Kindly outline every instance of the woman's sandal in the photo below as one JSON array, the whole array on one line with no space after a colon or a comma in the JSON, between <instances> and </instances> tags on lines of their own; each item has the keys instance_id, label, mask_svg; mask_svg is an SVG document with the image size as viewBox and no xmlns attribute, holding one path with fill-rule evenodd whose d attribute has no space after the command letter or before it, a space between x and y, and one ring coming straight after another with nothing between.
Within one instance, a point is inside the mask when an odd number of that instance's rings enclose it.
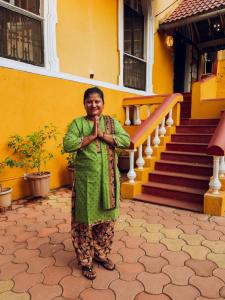
<instances>
[{"instance_id":1,"label":"woman's sandal","mask_svg":"<svg viewBox=\"0 0 225 300\"><path fill-rule=\"evenodd\" d=\"M109 259L108 258L104 260L97 257L94 257L94 260L106 269L112 271L115 269L115 264Z\"/></svg>"},{"instance_id":2,"label":"woman's sandal","mask_svg":"<svg viewBox=\"0 0 225 300\"><path fill-rule=\"evenodd\" d=\"M82 272L83 276L90 280L94 280L96 278L96 274L93 270L93 266L83 266L82 268Z\"/></svg>"}]
</instances>

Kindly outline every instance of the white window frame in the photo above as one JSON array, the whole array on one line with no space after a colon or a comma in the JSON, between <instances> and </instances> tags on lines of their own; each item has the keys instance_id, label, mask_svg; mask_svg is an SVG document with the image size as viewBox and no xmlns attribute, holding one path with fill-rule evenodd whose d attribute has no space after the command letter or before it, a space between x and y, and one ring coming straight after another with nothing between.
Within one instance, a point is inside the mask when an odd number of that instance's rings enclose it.
<instances>
[{"instance_id":1,"label":"white window frame","mask_svg":"<svg viewBox=\"0 0 225 300\"><path fill-rule=\"evenodd\" d=\"M145 15L145 22L144 27L145 25L144 46L144 59L139 59L146 62L146 88L145 92L148 94L153 94L152 83L152 68L153 64L154 42L154 19L152 13L151 5L150 0L142 0L142 5ZM124 58L123 60L124 52L124 0L119 0L118 7L118 29L119 27L118 34L118 41L120 58L119 77L119 86L124 88Z\"/></svg>"},{"instance_id":2,"label":"white window frame","mask_svg":"<svg viewBox=\"0 0 225 300\"><path fill-rule=\"evenodd\" d=\"M57 0L40 0L40 16L15 6L15 0L10 0L10 4L1 0L0 1L0 6L4 7L13 11L32 18L43 22L43 35L44 47L43 51L44 55L44 67L34 66L30 64L21 62L11 59L0 57L0 66L6 66L4 67L14 68L16 64L16 66L22 66L20 67L26 66L26 69L34 70L35 68L40 69L45 69L51 71L59 71L59 60L57 55L56 44L56 34L57 12Z\"/></svg>"}]
</instances>

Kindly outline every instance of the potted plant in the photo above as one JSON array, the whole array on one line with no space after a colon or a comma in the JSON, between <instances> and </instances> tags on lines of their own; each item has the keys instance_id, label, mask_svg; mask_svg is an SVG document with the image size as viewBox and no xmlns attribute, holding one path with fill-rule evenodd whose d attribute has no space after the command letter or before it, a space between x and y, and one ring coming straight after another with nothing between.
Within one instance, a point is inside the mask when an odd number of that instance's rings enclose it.
<instances>
[{"instance_id":1,"label":"potted plant","mask_svg":"<svg viewBox=\"0 0 225 300\"><path fill-rule=\"evenodd\" d=\"M9 187L3 188L1 181L0 182L0 208L1 210L5 210L10 207L11 207L11 203L12 199L11 195L12 193L12 188ZM6 163L4 162L0 162L0 173L2 173L6 165Z\"/></svg>"},{"instance_id":2,"label":"potted plant","mask_svg":"<svg viewBox=\"0 0 225 300\"><path fill-rule=\"evenodd\" d=\"M46 171L46 165L49 160L53 158L53 153L46 151L46 145L48 141L53 139L56 140L57 136L57 128L52 124L44 125L43 127L36 131L23 137L23 136L17 134L10 137L9 140L8 146L12 151L12 157L8 157L6 160L6 164L11 167L18 167L23 168L26 172L25 177L28 181L30 187L31 195L34 197L45 197L48 195L50 188L50 179L51 173L48 171ZM35 172L28 173L28 171L37 169Z\"/></svg>"},{"instance_id":3,"label":"potted plant","mask_svg":"<svg viewBox=\"0 0 225 300\"><path fill-rule=\"evenodd\" d=\"M59 144L60 151L64 156L65 152L67 155L66 159L67 161L67 167L69 175L69 185L72 186L73 186L75 173L75 164L76 152L68 153L66 153L63 148L63 145L61 144Z\"/></svg>"}]
</instances>

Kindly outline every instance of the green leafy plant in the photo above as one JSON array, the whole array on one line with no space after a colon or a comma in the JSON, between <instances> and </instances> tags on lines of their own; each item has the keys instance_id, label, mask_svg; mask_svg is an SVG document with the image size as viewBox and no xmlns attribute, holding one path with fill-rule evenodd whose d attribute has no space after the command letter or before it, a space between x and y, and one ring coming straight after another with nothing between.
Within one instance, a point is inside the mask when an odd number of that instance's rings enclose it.
<instances>
[{"instance_id":1,"label":"green leafy plant","mask_svg":"<svg viewBox=\"0 0 225 300\"><path fill-rule=\"evenodd\" d=\"M59 149L60 147L60 151L62 155L67 154L66 160L67 160L68 167L73 168L75 167L74 163L75 165L76 152L68 153L65 152L63 148L63 144L59 144L58 147Z\"/></svg>"},{"instance_id":2,"label":"green leafy plant","mask_svg":"<svg viewBox=\"0 0 225 300\"><path fill-rule=\"evenodd\" d=\"M23 136L17 134L9 137L9 141L8 146L12 151L12 157L7 157L5 161L6 164L11 167L18 167L23 168L27 171L36 169L39 175L44 172L40 170L46 169L46 165L49 160L53 158L53 154L45 149L46 143L50 140L56 140L58 134L56 126L52 124L47 124L38 130L34 132L23 137Z\"/></svg>"}]
</instances>

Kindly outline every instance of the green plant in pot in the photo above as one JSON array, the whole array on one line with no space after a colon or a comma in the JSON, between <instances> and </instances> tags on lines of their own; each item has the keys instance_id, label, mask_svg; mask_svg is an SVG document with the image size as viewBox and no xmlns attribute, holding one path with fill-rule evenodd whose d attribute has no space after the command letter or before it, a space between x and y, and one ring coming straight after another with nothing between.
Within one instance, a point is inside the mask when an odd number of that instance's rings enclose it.
<instances>
[{"instance_id":1,"label":"green plant in pot","mask_svg":"<svg viewBox=\"0 0 225 300\"><path fill-rule=\"evenodd\" d=\"M22 136L17 134L9 137L8 147L12 150L12 156L6 159L6 164L11 167L19 167L24 169L26 173L24 178L27 179L30 187L32 197L45 197L48 195L50 188L50 179L51 173L48 171L46 171L46 166L49 160L53 159L53 154L47 151L46 147L47 143L51 140L56 140L58 132L56 127L52 124L47 124L41 128L25 136ZM34 172L29 172L34 170Z\"/></svg>"},{"instance_id":2,"label":"green plant in pot","mask_svg":"<svg viewBox=\"0 0 225 300\"><path fill-rule=\"evenodd\" d=\"M69 185L72 186L74 181L75 171L75 164L76 152L71 152L73 153L66 153L67 155L66 159L67 161L67 167L69 174ZM61 144L58 146L61 150L61 154L65 154L65 152L63 148L63 145Z\"/></svg>"},{"instance_id":3,"label":"green plant in pot","mask_svg":"<svg viewBox=\"0 0 225 300\"><path fill-rule=\"evenodd\" d=\"M12 188L8 187L4 188L2 184L2 182L0 179L0 209L3 210L8 209L6 208L11 207L12 198L11 196L12 192ZM1 176L6 165L5 160L4 162L0 162L0 176Z\"/></svg>"}]
</instances>

